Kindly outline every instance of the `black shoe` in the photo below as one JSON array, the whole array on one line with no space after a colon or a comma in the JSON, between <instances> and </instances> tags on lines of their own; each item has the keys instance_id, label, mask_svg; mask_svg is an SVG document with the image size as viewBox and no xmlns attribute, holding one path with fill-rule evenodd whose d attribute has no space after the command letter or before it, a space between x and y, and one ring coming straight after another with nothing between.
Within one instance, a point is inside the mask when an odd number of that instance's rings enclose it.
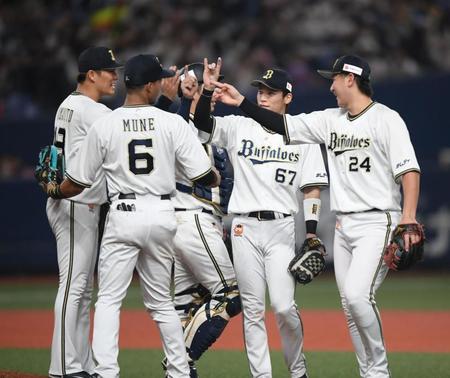
<instances>
[{"instance_id":1,"label":"black shoe","mask_svg":"<svg viewBox=\"0 0 450 378\"><path fill-rule=\"evenodd\" d=\"M308 378L308 376L306 372L304 375L299 378Z\"/></svg>"},{"instance_id":2,"label":"black shoe","mask_svg":"<svg viewBox=\"0 0 450 378\"><path fill-rule=\"evenodd\" d=\"M190 374L190 378L198 378L197 369L196 369L194 361L189 361Z\"/></svg>"}]
</instances>

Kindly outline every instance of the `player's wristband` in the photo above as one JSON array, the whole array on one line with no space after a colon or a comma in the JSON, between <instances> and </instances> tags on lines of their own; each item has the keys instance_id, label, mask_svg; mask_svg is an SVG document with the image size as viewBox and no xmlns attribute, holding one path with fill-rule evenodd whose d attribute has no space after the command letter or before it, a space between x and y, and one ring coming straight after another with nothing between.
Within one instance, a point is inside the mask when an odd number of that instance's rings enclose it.
<instances>
[{"instance_id":1,"label":"player's wristband","mask_svg":"<svg viewBox=\"0 0 450 378\"><path fill-rule=\"evenodd\" d=\"M208 97L212 97L213 96L214 90L211 90L203 89L202 94L202 96Z\"/></svg>"},{"instance_id":2,"label":"player's wristband","mask_svg":"<svg viewBox=\"0 0 450 378\"><path fill-rule=\"evenodd\" d=\"M62 194L60 187L60 185L57 185L47 191L48 196L54 199L62 199L66 197Z\"/></svg>"},{"instance_id":3,"label":"player's wristband","mask_svg":"<svg viewBox=\"0 0 450 378\"><path fill-rule=\"evenodd\" d=\"M306 228L306 232L315 234L316 232L320 214L321 200L317 198L307 198L303 200L304 216Z\"/></svg>"}]
</instances>

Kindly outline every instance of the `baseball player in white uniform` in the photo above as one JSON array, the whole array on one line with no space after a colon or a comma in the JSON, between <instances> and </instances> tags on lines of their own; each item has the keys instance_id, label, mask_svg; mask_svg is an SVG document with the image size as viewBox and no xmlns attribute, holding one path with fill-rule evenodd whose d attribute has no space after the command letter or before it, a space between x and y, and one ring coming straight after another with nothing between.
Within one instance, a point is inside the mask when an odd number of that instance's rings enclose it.
<instances>
[{"instance_id":1,"label":"baseball player in white uniform","mask_svg":"<svg viewBox=\"0 0 450 378\"><path fill-rule=\"evenodd\" d=\"M98 269L99 279L99 291L94 320L93 352L96 363L95 376L105 378L119 378L118 351L119 317L121 304L132 278L134 267L138 270L145 305L159 328L167 361L167 377L189 377L189 369L180 321L173 305L170 293L171 269L173 258L173 238L177 228L173 204L170 199L175 193L175 165L179 164L191 181L205 185L218 185L220 178L211 167L211 162L192 130L181 117L158 109L152 106L160 91L161 79L173 75L173 71L164 70L156 57L152 55L139 55L130 59L125 66L124 78L127 89L127 95L124 106L117 109L95 122L82 145L74 165L67 170L65 179L61 185L49 188L47 193L54 198L64 198L74 195L93 184L97 170L102 168L105 173L111 205L101 246Z\"/></svg>"},{"instance_id":2,"label":"baseball player in white uniform","mask_svg":"<svg viewBox=\"0 0 450 378\"><path fill-rule=\"evenodd\" d=\"M54 311L54 326L49 373L50 377L86 377L93 372L94 365L89 341L90 323L90 309L93 286L93 276L97 254L98 228L100 205L106 202L106 185L103 173L99 171L91 188L68 200L57 201L50 198L47 203L47 214L50 225L56 238L59 273L59 284ZM116 61L112 50L105 47L92 47L82 52L78 61L79 74L76 91L70 94L62 103L56 112L54 144L64 156L66 167L72 169L81 144L94 121L111 111L106 106L98 102L102 96L114 94L117 79L116 68L120 66Z\"/></svg>"},{"instance_id":3,"label":"baseball player in white uniform","mask_svg":"<svg viewBox=\"0 0 450 378\"><path fill-rule=\"evenodd\" d=\"M297 190L301 189L305 195L305 209L313 203L320 208L320 186L327 186L327 176L319 146L286 146L282 137L263 127L250 118L239 116L210 117L209 102L214 88L210 79L217 77L221 63L219 59L217 66L205 64L203 93L195 111L194 122L199 129L210 133L210 143L228 149L233 166L235 180L228 210L234 215L231 234L235 269L242 300L245 344L252 377L272 377L271 365L265 323L265 297L267 284L272 308L276 318L282 341L284 356L290 375L294 378L307 377L305 358L303 354L303 332L301 320L294 301L295 281L288 271L288 266L295 254L295 231L294 216L298 211ZM292 81L287 72L277 69L269 69L258 79L251 83L258 88L258 105L284 114L292 98ZM307 209L307 220L313 212ZM309 232L315 235L315 229Z\"/></svg>"},{"instance_id":4,"label":"baseball player in white uniform","mask_svg":"<svg viewBox=\"0 0 450 378\"><path fill-rule=\"evenodd\" d=\"M306 143L326 143L330 178L331 210L336 212L337 219L334 246L334 264L337 283L358 363L361 377L390 377L379 312L375 300L375 293L385 278L388 269L383 260L383 253L397 224L417 223L416 214L419 192L420 170L406 125L399 114L386 106L372 100L373 93L370 82L370 67L363 59L351 55L338 58L331 71L318 71L320 75L332 80L331 91L336 97L339 108L292 116L288 115L283 116L262 110L239 94L233 86L216 83L222 90L221 100L231 105L236 105L266 127L283 135L287 144ZM407 250L410 243L417 243L419 238L415 236L405 243ZM401 206L400 185L403 191L403 210Z\"/></svg>"},{"instance_id":5,"label":"baseball player in white uniform","mask_svg":"<svg viewBox=\"0 0 450 378\"><path fill-rule=\"evenodd\" d=\"M205 150L221 176L221 187L211 188L197 185L193 186L191 181L178 163L175 170L177 194L172 201L175 208L178 227L174 240L175 252L174 280L175 290L174 303L183 324L186 346L191 367L191 378L195 373L193 364L222 333L230 318L240 313L241 305L235 274L228 252L223 239L224 231L221 217L227 213L227 207L233 185L233 170L227 153L224 149L204 144ZM178 113L188 121L194 133L199 134L189 117L193 113L201 93L203 78L203 63L194 63L186 66L181 75L182 103Z\"/></svg>"}]
</instances>

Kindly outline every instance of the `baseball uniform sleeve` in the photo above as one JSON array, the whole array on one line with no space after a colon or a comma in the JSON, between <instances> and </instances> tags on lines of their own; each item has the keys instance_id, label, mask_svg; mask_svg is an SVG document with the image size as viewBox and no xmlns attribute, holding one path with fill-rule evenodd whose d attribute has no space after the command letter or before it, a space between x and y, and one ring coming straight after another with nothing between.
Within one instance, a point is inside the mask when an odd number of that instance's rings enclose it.
<instances>
[{"instance_id":1,"label":"baseball uniform sleeve","mask_svg":"<svg viewBox=\"0 0 450 378\"><path fill-rule=\"evenodd\" d=\"M198 179L207 174L211 169L211 162L198 138L192 130L190 125L180 117L178 117L179 124L175 130L174 138L176 159L188 177L193 181Z\"/></svg>"},{"instance_id":2,"label":"baseball uniform sleeve","mask_svg":"<svg viewBox=\"0 0 450 378\"><path fill-rule=\"evenodd\" d=\"M302 190L307 187L316 186L328 186L328 179L321 151L319 145L315 144L309 145L301 145L301 154L303 155L301 171L300 178L300 189Z\"/></svg>"},{"instance_id":3,"label":"baseball uniform sleeve","mask_svg":"<svg viewBox=\"0 0 450 378\"><path fill-rule=\"evenodd\" d=\"M387 121L385 127L386 139L385 137L386 148L394 177L395 181L398 182L398 179L404 174L411 171L415 171L420 172L420 168L418 164L414 149L411 142L409 133L405 123L397 112L392 111L387 114Z\"/></svg>"},{"instance_id":4,"label":"baseball uniform sleeve","mask_svg":"<svg viewBox=\"0 0 450 378\"><path fill-rule=\"evenodd\" d=\"M223 117L213 117L213 129L207 142L223 148L229 148L230 141L234 140L232 135L236 130L238 126L239 120L242 117L231 115Z\"/></svg>"},{"instance_id":5,"label":"baseball uniform sleeve","mask_svg":"<svg viewBox=\"0 0 450 378\"><path fill-rule=\"evenodd\" d=\"M96 121L110 112L111 112L111 109L110 109L104 105L99 103L95 103L95 106L90 106L85 108L82 115L82 126L86 134Z\"/></svg>"},{"instance_id":6,"label":"baseball uniform sleeve","mask_svg":"<svg viewBox=\"0 0 450 378\"><path fill-rule=\"evenodd\" d=\"M286 144L316 144L325 143L327 134L327 124L326 111L318 111L306 114L304 113L294 116L287 114L284 116L285 130L285 138Z\"/></svg>"},{"instance_id":7,"label":"baseball uniform sleeve","mask_svg":"<svg viewBox=\"0 0 450 378\"><path fill-rule=\"evenodd\" d=\"M100 138L103 133L99 131L102 125L101 119L93 124L83 142L77 155L74 160L74 163L66 173L66 176L72 181L79 185L89 188L96 179L97 173L101 166L104 159L105 149Z\"/></svg>"}]
</instances>

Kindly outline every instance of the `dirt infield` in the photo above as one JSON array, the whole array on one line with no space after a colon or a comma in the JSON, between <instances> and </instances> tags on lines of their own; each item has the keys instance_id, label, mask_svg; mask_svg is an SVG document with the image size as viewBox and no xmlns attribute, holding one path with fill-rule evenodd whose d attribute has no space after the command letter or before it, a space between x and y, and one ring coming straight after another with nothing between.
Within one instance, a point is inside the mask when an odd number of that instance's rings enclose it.
<instances>
[{"instance_id":1,"label":"dirt infield","mask_svg":"<svg viewBox=\"0 0 450 378\"><path fill-rule=\"evenodd\" d=\"M0 371L0 378L46 378L46 376L30 374L26 373L15 372L9 371Z\"/></svg>"},{"instance_id":2,"label":"dirt infield","mask_svg":"<svg viewBox=\"0 0 450 378\"><path fill-rule=\"evenodd\" d=\"M383 311L382 317L386 342L388 350L394 352L435 352L450 353L450 311ZM0 315L0 348L49 348L51 341L53 322L53 312L48 310L1 310ZM342 312L338 310L301 311L305 332L305 351L352 351L352 346L347 332L345 320ZM154 323L143 310L124 310L121 316L120 348L161 348L158 332ZM238 317L232 320L224 333L214 345L214 349L243 349L242 318ZM271 349L281 350L281 344L273 314L269 312L267 316L266 323Z\"/></svg>"}]
</instances>

